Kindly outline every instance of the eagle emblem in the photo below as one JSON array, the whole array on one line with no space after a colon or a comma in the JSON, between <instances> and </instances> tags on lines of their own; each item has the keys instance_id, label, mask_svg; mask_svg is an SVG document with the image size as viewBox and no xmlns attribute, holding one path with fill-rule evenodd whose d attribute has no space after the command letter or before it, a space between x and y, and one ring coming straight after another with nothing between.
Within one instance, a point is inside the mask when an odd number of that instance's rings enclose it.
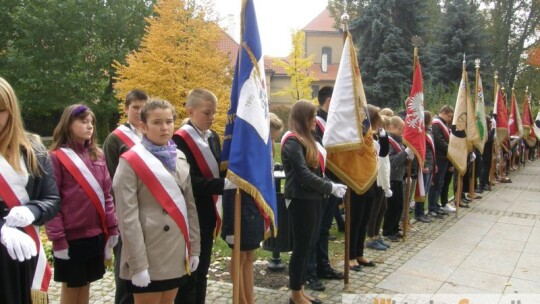
<instances>
[{"instance_id":1,"label":"eagle emblem","mask_svg":"<svg viewBox=\"0 0 540 304\"><path fill-rule=\"evenodd\" d=\"M417 92L413 97L409 97L406 104L407 108L407 112L408 114L406 120L407 125L411 128L416 129L421 133L424 131L424 113L423 96L423 92Z\"/></svg>"}]
</instances>

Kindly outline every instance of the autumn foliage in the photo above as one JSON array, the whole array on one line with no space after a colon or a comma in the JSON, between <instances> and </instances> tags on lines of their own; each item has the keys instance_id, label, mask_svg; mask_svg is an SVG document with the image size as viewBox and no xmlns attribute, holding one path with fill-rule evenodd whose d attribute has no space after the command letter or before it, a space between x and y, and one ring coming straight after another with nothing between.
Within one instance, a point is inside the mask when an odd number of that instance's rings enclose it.
<instances>
[{"instance_id":1,"label":"autumn foliage","mask_svg":"<svg viewBox=\"0 0 540 304\"><path fill-rule=\"evenodd\" d=\"M209 20L207 13L212 10L209 6L194 0L160 0L154 8L154 16L146 19L148 24L140 48L127 56L125 65L116 62L112 65L117 69L117 74L115 88L117 97L122 100L128 91L136 88L144 90L152 97L168 100L174 105L178 115L176 126L187 116L184 106L188 93L194 88L206 88L215 93L218 98L218 111L213 129L223 135L229 101L232 72L229 67L229 57L217 48L221 30L215 21ZM120 111L123 112L123 105L120 103Z\"/></svg>"}]
</instances>

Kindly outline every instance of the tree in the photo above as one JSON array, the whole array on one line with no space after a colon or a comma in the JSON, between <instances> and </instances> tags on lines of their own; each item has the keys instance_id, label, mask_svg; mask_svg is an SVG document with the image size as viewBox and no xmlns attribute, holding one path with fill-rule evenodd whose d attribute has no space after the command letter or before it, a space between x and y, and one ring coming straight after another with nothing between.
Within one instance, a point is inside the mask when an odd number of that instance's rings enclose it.
<instances>
[{"instance_id":1,"label":"tree","mask_svg":"<svg viewBox=\"0 0 540 304\"><path fill-rule=\"evenodd\" d=\"M291 36L292 40L292 48L287 60L278 59L274 61L275 64L285 69L286 73L290 78L290 85L282 90L275 93L275 95L282 96L287 96L291 97L292 101L295 102L301 99L312 99L312 94L311 83L317 80L308 69L313 65L313 54L306 58L304 48L305 33L302 31L294 31Z\"/></svg>"},{"instance_id":2,"label":"tree","mask_svg":"<svg viewBox=\"0 0 540 304\"><path fill-rule=\"evenodd\" d=\"M208 20L206 12L212 11L207 2L191 0L161 0L154 8L154 17L145 19L148 23L140 48L126 57L126 65L115 61L114 66L117 70L115 87L117 97L122 99L129 90L137 88L147 91L151 96L166 99L174 105L180 119L186 117L184 104L189 91L195 88L206 88L215 93L218 98L218 111L214 128L218 133L223 134L229 102L231 78L232 74L229 70L228 57L217 48L221 30L214 20Z\"/></svg>"},{"instance_id":3,"label":"tree","mask_svg":"<svg viewBox=\"0 0 540 304\"><path fill-rule=\"evenodd\" d=\"M490 34L491 40L490 48L494 56L493 60L494 66L499 72L499 80L503 83L507 83L508 87L512 87L514 81L519 71L522 56L527 50L528 46L532 46L538 39L537 28L540 24L540 2L537 0L483 0L488 8L489 23L488 29Z\"/></svg>"},{"instance_id":4,"label":"tree","mask_svg":"<svg viewBox=\"0 0 540 304\"><path fill-rule=\"evenodd\" d=\"M127 52L137 47L144 29L143 18L151 13L152 1L130 0L100 0L96 1L76 0L44 0L22 1L10 0L8 16L10 25L7 32L3 32L1 37L9 40L0 46L0 71L12 84L16 90L22 105L24 118L30 130L45 135L50 135L62 110L69 104L84 102L90 104L98 116L100 135L107 135L109 120L117 111L116 107L111 107L112 77L111 63L115 60L121 60Z\"/></svg>"},{"instance_id":5,"label":"tree","mask_svg":"<svg viewBox=\"0 0 540 304\"><path fill-rule=\"evenodd\" d=\"M368 0L329 0L327 7L331 15L334 19L334 28L342 28L342 22L341 18L345 12L349 16L349 20L354 20L360 17L365 7L369 2Z\"/></svg>"},{"instance_id":6,"label":"tree","mask_svg":"<svg viewBox=\"0 0 540 304\"><path fill-rule=\"evenodd\" d=\"M491 59L486 47L487 39L485 31L485 22L480 14L478 5L473 1L463 0L447 0L444 5L444 13L442 17L440 28L438 30L438 40L433 47L432 55L435 57L432 63L433 73L437 82L448 88L451 83L459 83L461 78L463 57L465 53L467 61L467 69L469 72L469 78L474 80L474 59L478 58L482 60L482 65L490 65Z\"/></svg>"},{"instance_id":7,"label":"tree","mask_svg":"<svg viewBox=\"0 0 540 304\"><path fill-rule=\"evenodd\" d=\"M412 76L412 50L409 40L405 42L403 36L403 30L395 25L396 8L394 0L373 0L365 9L361 17L351 21L351 32L358 49L358 58L367 99L368 103L386 107L399 108L402 103L401 94L405 87L410 87Z\"/></svg>"}]
</instances>

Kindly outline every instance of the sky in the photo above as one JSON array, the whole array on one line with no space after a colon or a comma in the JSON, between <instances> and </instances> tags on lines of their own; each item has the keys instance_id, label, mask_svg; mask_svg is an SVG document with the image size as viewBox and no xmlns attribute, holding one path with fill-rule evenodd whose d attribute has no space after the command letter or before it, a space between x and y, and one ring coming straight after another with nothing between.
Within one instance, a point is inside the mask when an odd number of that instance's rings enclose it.
<instances>
[{"instance_id":1,"label":"sky","mask_svg":"<svg viewBox=\"0 0 540 304\"><path fill-rule=\"evenodd\" d=\"M291 50L291 31L301 29L322 12L327 5L328 0L254 0L261 39L263 51L265 55L277 57L286 57ZM237 35L234 38L238 41L240 26L240 20L241 0L215 0L216 10L222 18L230 14L234 14L234 20L236 24L236 31ZM226 25L227 21L222 19L222 26Z\"/></svg>"}]
</instances>

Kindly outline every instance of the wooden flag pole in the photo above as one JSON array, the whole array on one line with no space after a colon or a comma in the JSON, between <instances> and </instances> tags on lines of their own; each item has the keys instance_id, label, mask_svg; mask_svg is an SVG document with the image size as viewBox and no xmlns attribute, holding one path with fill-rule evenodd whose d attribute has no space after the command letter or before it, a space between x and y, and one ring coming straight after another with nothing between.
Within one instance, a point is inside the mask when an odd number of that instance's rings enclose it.
<instances>
[{"instance_id":1,"label":"wooden flag pole","mask_svg":"<svg viewBox=\"0 0 540 304\"><path fill-rule=\"evenodd\" d=\"M407 235L409 216L409 199L411 192L411 184L412 166L412 162L409 158L408 161L408 167L406 185L406 195L404 201L404 218L402 224L403 236L403 240L404 242L407 236Z\"/></svg>"},{"instance_id":2,"label":"wooden flag pole","mask_svg":"<svg viewBox=\"0 0 540 304\"><path fill-rule=\"evenodd\" d=\"M471 163L472 167L470 179L469 196L469 197L472 203L475 197L474 187L476 176L476 165L475 165L477 160L476 159ZM475 78L475 104L474 102L475 118L476 116L476 107L478 103L478 89L479 77L480 59L475 59L475 71L476 69ZM473 154L474 152L474 145L473 147ZM486 136L486 134L483 135Z\"/></svg>"},{"instance_id":3,"label":"wooden flag pole","mask_svg":"<svg viewBox=\"0 0 540 304\"><path fill-rule=\"evenodd\" d=\"M492 186L495 182L496 160L498 153L498 146L499 144L497 138L497 131L495 127L494 134L493 143L492 154L492 158L490 172L490 186ZM498 71L495 71L494 74L494 99L493 99L495 103L497 102L498 90ZM494 113L495 115L498 113ZM495 104L494 107L496 106ZM492 128L494 127L493 125Z\"/></svg>"},{"instance_id":4,"label":"wooden flag pole","mask_svg":"<svg viewBox=\"0 0 540 304\"><path fill-rule=\"evenodd\" d=\"M240 304L240 284L241 280L240 275L240 259L241 225L241 197L240 190L238 187L235 196L235 202L234 225L234 238L233 253L232 266L233 292L233 304Z\"/></svg>"},{"instance_id":5,"label":"wooden flag pole","mask_svg":"<svg viewBox=\"0 0 540 304\"><path fill-rule=\"evenodd\" d=\"M454 199L455 199L456 211L456 218L458 217L458 213L460 208L459 206L461 203L461 199L463 184L463 175L459 174L459 172L456 172L457 178L456 176L457 184L457 188L456 192Z\"/></svg>"},{"instance_id":6,"label":"wooden flag pole","mask_svg":"<svg viewBox=\"0 0 540 304\"><path fill-rule=\"evenodd\" d=\"M475 197L474 187L475 173L475 166L476 158L471 164L472 168L470 177L469 182L469 199L470 199L472 203ZM474 151L473 152L474 154Z\"/></svg>"},{"instance_id":7,"label":"wooden flag pole","mask_svg":"<svg viewBox=\"0 0 540 304\"><path fill-rule=\"evenodd\" d=\"M350 267L349 263L350 255L349 257L350 241L350 209L351 191L348 187L346 192L345 207L345 241L344 264L344 289L347 289L349 284L349 271Z\"/></svg>"}]
</instances>

